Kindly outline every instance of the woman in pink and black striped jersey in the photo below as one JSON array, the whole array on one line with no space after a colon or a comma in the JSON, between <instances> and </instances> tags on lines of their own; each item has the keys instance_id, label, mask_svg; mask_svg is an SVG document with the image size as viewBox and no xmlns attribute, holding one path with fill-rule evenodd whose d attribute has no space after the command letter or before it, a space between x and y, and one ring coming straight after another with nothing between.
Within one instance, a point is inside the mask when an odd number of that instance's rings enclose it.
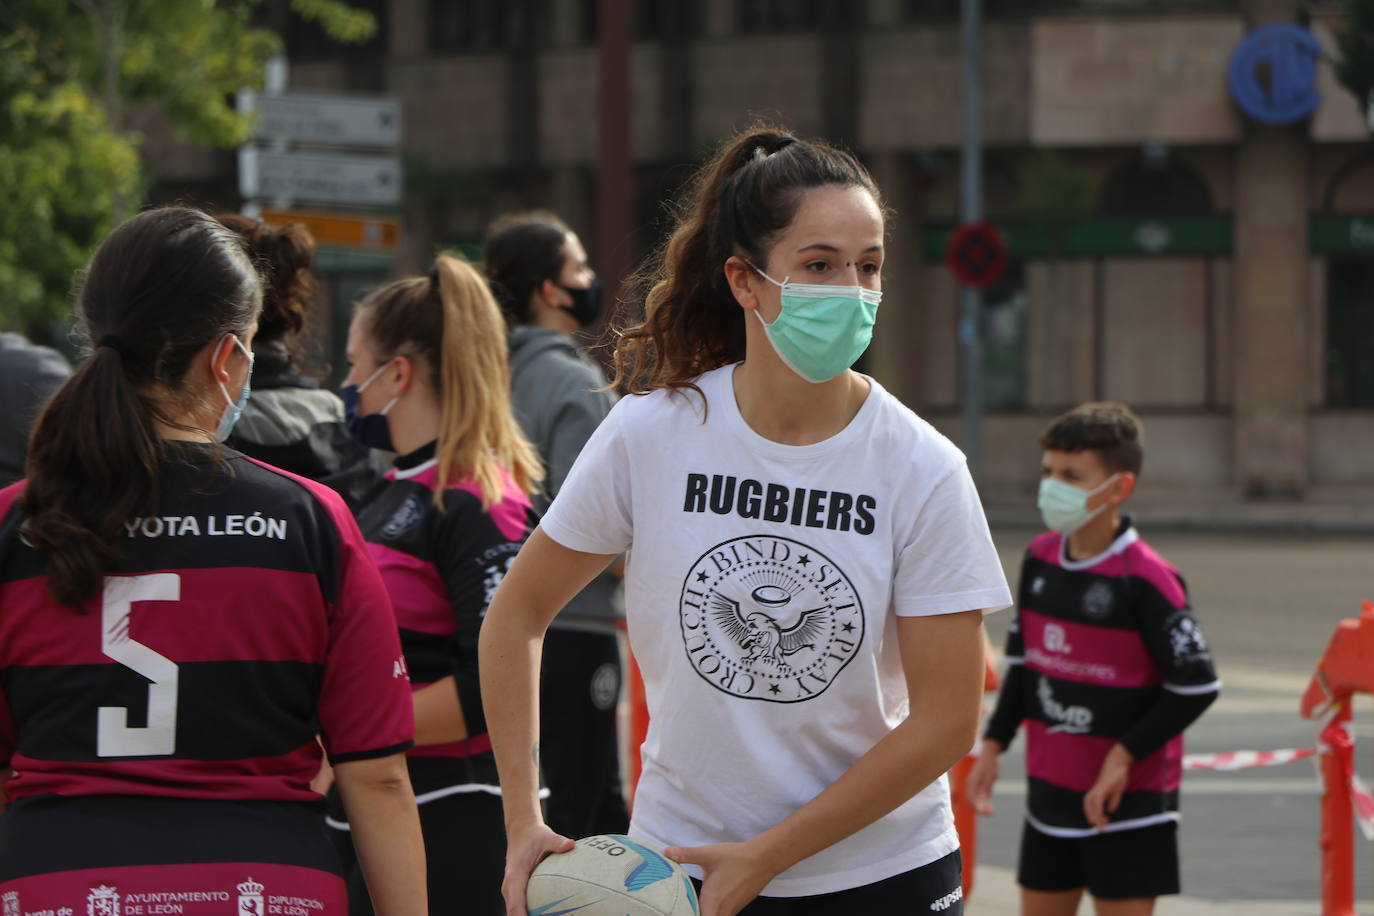
<instances>
[{"instance_id":1,"label":"woman in pink and black striped jersey","mask_svg":"<svg viewBox=\"0 0 1374 916\"><path fill-rule=\"evenodd\" d=\"M343 916L348 901L341 866L320 817L321 799L308 785L328 752L379 913L409 916L424 914L423 847L403 755L414 737L408 691L388 598L354 521L335 493L222 447L249 394L252 340L261 303L259 280L237 237L202 213L182 207L147 211L119 226L94 253L78 307L95 349L40 415L29 450L26 480L0 492L0 761L9 806L0 819L0 895L5 911L117 916L141 912L262 916L276 900L320 916Z\"/></svg>"},{"instance_id":2,"label":"woman in pink and black striped jersey","mask_svg":"<svg viewBox=\"0 0 1374 916\"><path fill-rule=\"evenodd\" d=\"M430 861L428 883L431 912L478 916L504 912L500 891L506 849L499 786L479 690L476 643L485 607L532 525L529 494L543 477L538 455L517 426L510 408L505 323L483 277L467 262L441 254L429 276L395 281L360 301L349 332L347 356L351 367L342 392L350 429L364 444L398 453L394 468L360 503L358 520L394 605L414 697L416 745L407 756ZM348 826L341 811L332 809L330 820L345 848ZM365 911L367 899L358 881L352 881L354 916Z\"/></svg>"}]
</instances>

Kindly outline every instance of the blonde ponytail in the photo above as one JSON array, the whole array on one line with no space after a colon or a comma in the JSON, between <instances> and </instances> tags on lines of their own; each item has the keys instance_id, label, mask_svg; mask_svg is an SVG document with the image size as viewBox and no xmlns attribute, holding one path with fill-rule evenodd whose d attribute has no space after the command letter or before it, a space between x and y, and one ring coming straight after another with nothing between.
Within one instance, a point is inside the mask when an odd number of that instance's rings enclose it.
<instances>
[{"instance_id":1,"label":"blonde ponytail","mask_svg":"<svg viewBox=\"0 0 1374 916\"><path fill-rule=\"evenodd\" d=\"M505 469L524 493L534 493L545 473L537 453L515 422L510 401L510 378L505 321L484 277L472 264L444 253L435 260L443 311L443 329L437 391L441 407L441 421L437 447L439 480L446 481L469 475L479 487L485 508L500 499L502 490L501 468Z\"/></svg>"}]
</instances>

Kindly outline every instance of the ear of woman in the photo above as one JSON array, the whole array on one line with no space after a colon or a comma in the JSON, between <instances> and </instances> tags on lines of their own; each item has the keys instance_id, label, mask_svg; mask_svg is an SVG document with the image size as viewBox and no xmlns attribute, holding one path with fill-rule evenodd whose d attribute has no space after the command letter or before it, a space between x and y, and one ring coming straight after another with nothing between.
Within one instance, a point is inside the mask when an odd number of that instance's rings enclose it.
<instances>
[{"instance_id":1,"label":"ear of woman","mask_svg":"<svg viewBox=\"0 0 1374 916\"><path fill-rule=\"evenodd\" d=\"M725 276L730 289L739 305L746 310L758 309L761 305L757 284L762 280L744 258L736 255L727 259L724 266Z\"/></svg>"}]
</instances>

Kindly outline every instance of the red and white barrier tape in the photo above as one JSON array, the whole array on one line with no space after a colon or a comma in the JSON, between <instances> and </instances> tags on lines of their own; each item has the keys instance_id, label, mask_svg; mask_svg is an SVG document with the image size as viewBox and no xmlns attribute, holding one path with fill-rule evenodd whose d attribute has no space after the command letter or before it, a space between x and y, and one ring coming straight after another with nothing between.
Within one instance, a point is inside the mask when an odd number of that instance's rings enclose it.
<instances>
[{"instance_id":1,"label":"red and white barrier tape","mask_svg":"<svg viewBox=\"0 0 1374 916\"><path fill-rule=\"evenodd\" d=\"M1263 750L1248 750L1184 755L1183 766L1185 770L1230 771L1283 765L1317 756L1318 748ZM1323 733L1323 742L1328 752L1336 754L1346 775L1355 821L1365 838L1374 842L1374 795L1361 777L1355 772L1353 764L1353 739L1345 726L1334 726L1341 731L1333 733L1329 730Z\"/></svg>"},{"instance_id":2,"label":"red and white barrier tape","mask_svg":"<svg viewBox=\"0 0 1374 916\"><path fill-rule=\"evenodd\" d=\"M1366 840L1374 841L1374 796L1356 771L1354 760L1354 749L1355 743L1353 731L1348 721L1342 721L1338 715L1331 720L1319 735L1323 752L1333 756L1348 788L1354 820Z\"/></svg>"},{"instance_id":3,"label":"red and white barrier tape","mask_svg":"<svg viewBox=\"0 0 1374 916\"><path fill-rule=\"evenodd\" d=\"M1183 769L1188 770L1219 771L1231 771L1282 765L1313 757L1317 754L1317 748L1295 748L1271 750L1244 750L1210 753L1186 754L1183 760Z\"/></svg>"}]
</instances>

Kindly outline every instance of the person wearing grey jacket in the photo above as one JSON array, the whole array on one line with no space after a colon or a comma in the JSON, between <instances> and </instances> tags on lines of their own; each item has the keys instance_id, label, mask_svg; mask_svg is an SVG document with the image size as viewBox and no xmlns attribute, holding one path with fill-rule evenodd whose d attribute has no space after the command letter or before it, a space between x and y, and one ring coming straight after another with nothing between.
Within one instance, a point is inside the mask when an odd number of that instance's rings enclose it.
<instances>
[{"instance_id":1,"label":"person wearing grey jacket","mask_svg":"<svg viewBox=\"0 0 1374 916\"><path fill-rule=\"evenodd\" d=\"M311 269L315 254L315 241L303 224L290 222L276 226L240 214L224 213L215 218L241 238L246 250L259 272L263 289L263 306L253 343L254 359L252 394L228 442L232 448L275 467L324 483L339 492L354 508L387 467L386 461L375 461L369 449L350 436L341 398L298 368L297 342L305 335L315 289Z\"/></svg>"},{"instance_id":2,"label":"person wearing grey jacket","mask_svg":"<svg viewBox=\"0 0 1374 916\"><path fill-rule=\"evenodd\" d=\"M33 344L19 333L0 333L0 487L4 487L22 478L30 428L43 403L69 377L71 370L67 361L58 351Z\"/></svg>"},{"instance_id":3,"label":"person wearing grey jacket","mask_svg":"<svg viewBox=\"0 0 1374 916\"><path fill-rule=\"evenodd\" d=\"M572 334L595 323L599 310L597 282L579 238L552 213L536 212L502 217L490 228L485 249L485 270L494 293L509 321L513 411L523 431L536 447L546 467L545 492L535 495L535 507L541 515L553 500L585 443L615 403L599 366L579 350ZM628 815L620 778L616 715L622 677L617 631L623 612L618 578L605 572L573 599L554 621L545 642L541 698L541 760L548 789L547 822L557 833L576 838L605 833L623 833L628 827Z\"/></svg>"}]
</instances>

